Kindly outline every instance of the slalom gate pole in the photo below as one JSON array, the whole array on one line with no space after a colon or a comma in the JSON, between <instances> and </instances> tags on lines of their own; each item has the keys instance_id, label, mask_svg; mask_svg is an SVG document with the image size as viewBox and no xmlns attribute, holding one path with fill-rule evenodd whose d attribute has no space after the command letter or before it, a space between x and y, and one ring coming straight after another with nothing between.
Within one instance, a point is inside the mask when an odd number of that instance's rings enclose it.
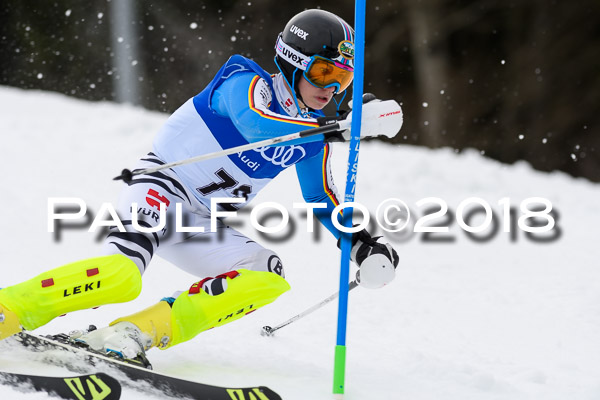
<instances>
[{"instance_id":1,"label":"slalom gate pole","mask_svg":"<svg viewBox=\"0 0 600 400\"><path fill-rule=\"evenodd\" d=\"M362 100L364 80L364 61L366 0L355 0L355 45L354 68L353 99L353 116L351 124L351 137L349 150L348 167L345 190L344 203L354 203L360 143L360 135L362 116ZM342 233L339 297L338 310L337 338L335 350L333 392L335 398L342 399L345 387L346 345L346 337L348 301L351 242L351 233ZM349 229L352 225L352 207L346 207L343 212L342 221L343 226Z\"/></svg>"}]
</instances>

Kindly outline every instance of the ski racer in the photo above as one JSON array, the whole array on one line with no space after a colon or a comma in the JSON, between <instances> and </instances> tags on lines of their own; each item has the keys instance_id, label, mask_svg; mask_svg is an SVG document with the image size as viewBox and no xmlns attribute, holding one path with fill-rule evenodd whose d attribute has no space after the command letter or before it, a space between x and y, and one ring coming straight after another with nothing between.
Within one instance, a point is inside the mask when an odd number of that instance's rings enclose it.
<instances>
[{"instance_id":1,"label":"ski racer","mask_svg":"<svg viewBox=\"0 0 600 400\"><path fill-rule=\"evenodd\" d=\"M166 348L191 339L199 333L240 318L273 301L289 289L281 260L275 253L221 222L211 230L211 199L224 197L249 201L268 183L287 167L295 166L305 202L326 204L327 208L314 210L320 221L338 240L341 234L331 222L331 212L339 203L330 169L331 141L348 138L348 132L318 135L202 162L135 176L122 191L117 208L119 215L135 215L140 228L134 228L133 220L122 220L124 232L113 226L104 243L103 256L79 261L53 269L27 281L0 290L0 340L25 329L33 330L65 313L107 304L131 301L140 294L143 274L156 254L201 279L187 290L174 294L135 314L119 318L106 327L84 333L78 338L95 350L115 353L124 358L134 359L153 347ZM139 161L138 168L150 167L320 126L332 119L343 119L347 114L327 118L321 110L337 95L344 93L353 80L354 31L343 19L327 11L314 9L301 12L292 18L277 37L275 63L279 72L271 76L254 62L239 55L231 56L204 90L186 102L172 114L154 139L152 151ZM390 245L377 242L367 231L353 233L351 258L360 266L368 257L384 255L388 263L381 268L395 269L399 256ZM181 207L187 226L205 227L204 233L176 232L172 223L176 207ZM391 279L375 276L363 284L380 287ZM237 210L241 203L219 203L219 211Z\"/></svg>"}]
</instances>

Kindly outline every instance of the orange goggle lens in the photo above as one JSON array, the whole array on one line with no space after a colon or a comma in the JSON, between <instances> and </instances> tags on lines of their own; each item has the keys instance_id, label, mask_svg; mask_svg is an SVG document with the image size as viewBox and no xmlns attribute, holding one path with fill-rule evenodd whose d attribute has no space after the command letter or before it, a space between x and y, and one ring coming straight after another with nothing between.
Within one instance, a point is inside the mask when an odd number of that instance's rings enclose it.
<instances>
[{"instance_id":1,"label":"orange goggle lens","mask_svg":"<svg viewBox=\"0 0 600 400\"><path fill-rule=\"evenodd\" d=\"M304 72L304 76L309 82L318 87L325 88L333 86L337 86L337 92L342 92L350 85L353 79L353 68L337 62L314 55L307 68Z\"/></svg>"}]
</instances>

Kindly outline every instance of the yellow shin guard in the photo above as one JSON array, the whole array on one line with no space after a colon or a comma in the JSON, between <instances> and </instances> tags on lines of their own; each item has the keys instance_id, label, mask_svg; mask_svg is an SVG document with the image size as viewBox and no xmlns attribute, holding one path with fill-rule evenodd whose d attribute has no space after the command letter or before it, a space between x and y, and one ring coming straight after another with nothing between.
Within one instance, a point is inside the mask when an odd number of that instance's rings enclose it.
<instances>
[{"instance_id":1,"label":"yellow shin guard","mask_svg":"<svg viewBox=\"0 0 600 400\"><path fill-rule=\"evenodd\" d=\"M138 296L141 290L141 276L138 268L134 262L122 255L112 255L83 260L53 269L25 282L0 290L0 308L12 312L18 318L18 322L23 328L31 330L43 325L55 318L65 313L107 304L124 302L132 300ZM0 323L0 339L16 332L9 333L5 336L4 329Z\"/></svg>"},{"instance_id":2,"label":"yellow shin guard","mask_svg":"<svg viewBox=\"0 0 600 400\"><path fill-rule=\"evenodd\" d=\"M241 269L223 276L226 280L226 290L218 295L210 295L202 290L199 284L193 285L190 289L177 297L171 308L165 300L147 309L131 316L114 321L111 325L123 321L128 321L133 323L145 333L153 337L153 346L157 346L163 349L191 339L201 332L211 328L220 326L240 318L273 301L290 288L288 283L280 276L270 272Z\"/></svg>"}]
</instances>

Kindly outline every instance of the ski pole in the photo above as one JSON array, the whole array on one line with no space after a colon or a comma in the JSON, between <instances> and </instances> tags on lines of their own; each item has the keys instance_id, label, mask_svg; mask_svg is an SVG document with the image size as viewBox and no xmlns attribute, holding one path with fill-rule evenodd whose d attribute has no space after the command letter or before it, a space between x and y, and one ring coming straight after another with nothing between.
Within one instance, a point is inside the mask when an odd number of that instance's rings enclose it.
<instances>
[{"instance_id":1,"label":"ski pole","mask_svg":"<svg viewBox=\"0 0 600 400\"><path fill-rule=\"evenodd\" d=\"M112 180L122 180L127 183L131 182L132 177L138 175L151 173L170 168L211 159L253 149L289 141L296 139L308 137L320 134L333 132L339 130L344 130L350 127L351 121L341 120L339 122L294 133L247 144L211 153L201 155L187 159L160 165L156 167L143 169L137 169L132 171L128 169L124 169L121 174Z\"/></svg>"},{"instance_id":2,"label":"ski pole","mask_svg":"<svg viewBox=\"0 0 600 400\"><path fill-rule=\"evenodd\" d=\"M313 306L297 315L278 325L274 327L268 326L262 326L261 336L273 336L276 331L298 320L322 307L328 303L334 300L339 296L339 291L330 296L319 303ZM358 283L355 281L351 281L349 284L349 291L357 287Z\"/></svg>"},{"instance_id":3,"label":"ski pole","mask_svg":"<svg viewBox=\"0 0 600 400\"><path fill-rule=\"evenodd\" d=\"M338 121L334 123L260 141L193 157L186 159L173 162L150 168L133 170L123 169L121 174L113 179L116 180L122 180L127 183L131 182L132 177L138 175L151 173L174 167L216 158L236 153L293 140L336 131L343 131L349 129L352 123L351 118ZM373 133L385 136L389 138L394 137L399 130L402 124L402 113L400 105L395 100L385 100L377 103L373 102L363 115L364 122L370 127Z\"/></svg>"}]
</instances>

